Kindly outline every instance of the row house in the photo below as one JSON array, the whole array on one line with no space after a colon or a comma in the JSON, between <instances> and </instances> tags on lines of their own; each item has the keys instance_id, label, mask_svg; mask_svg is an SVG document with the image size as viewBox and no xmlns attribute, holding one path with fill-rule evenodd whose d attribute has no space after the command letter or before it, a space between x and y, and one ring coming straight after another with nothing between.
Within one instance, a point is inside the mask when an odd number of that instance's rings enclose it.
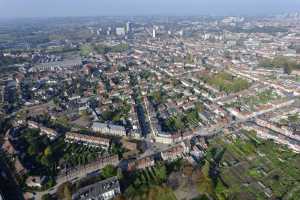
<instances>
[{"instance_id":1,"label":"row house","mask_svg":"<svg viewBox=\"0 0 300 200\"><path fill-rule=\"evenodd\" d=\"M162 159L162 160L167 161L172 161L182 157L183 153L187 152L186 151L184 143L177 145L166 150L161 152L160 155Z\"/></svg>"},{"instance_id":2,"label":"row house","mask_svg":"<svg viewBox=\"0 0 300 200\"><path fill-rule=\"evenodd\" d=\"M92 146L101 147L107 149L108 149L110 144L110 140L106 138L97 137L93 136L85 135L71 132L67 132L65 136L65 141L70 142L78 142Z\"/></svg>"},{"instance_id":3,"label":"row house","mask_svg":"<svg viewBox=\"0 0 300 200\"><path fill-rule=\"evenodd\" d=\"M155 162L153 158L151 157L146 157L141 159L128 163L128 171L131 171L140 169L144 169L155 165Z\"/></svg>"},{"instance_id":4,"label":"row house","mask_svg":"<svg viewBox=\"0 0 300 200\"><path fill-rule=\"evenodd\" d=\"M256 119L255 121L257 125L264 127L265 127L279 133L286 135L291 135L292 133L290 131L282 129L276 126L275 125L268 122L260 119Z\"/></svg>"},{"instance_id":5,"label":"row house","mask_svg":"<svg viewBox=\"0 0 300 200\"><path fill-rule=\"evenodd\" d=\"M117 125L113 125L105 123L94 122L92 126L92 130L95 132L99 132L99 133L111 135L118 136L126 136L126 132L125 127Z\"/></svg>"}]
</instances>

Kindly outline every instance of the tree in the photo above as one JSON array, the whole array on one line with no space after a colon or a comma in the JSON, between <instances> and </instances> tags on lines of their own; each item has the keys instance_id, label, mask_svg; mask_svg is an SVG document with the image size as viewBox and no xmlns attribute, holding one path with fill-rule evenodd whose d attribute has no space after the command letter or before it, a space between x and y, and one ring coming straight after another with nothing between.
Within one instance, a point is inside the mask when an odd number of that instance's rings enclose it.
<instances>
[{"instance_id":1,"label":"tree","mask_svg":"<svg viewBox=\"0 0 300 200\"><path fill-rule=\"evenodd\" d=\"M120 157L122 157L124 152L124 148L123 148L121 143L117 142L114 142L111 147L111 152L114 154L116 154Z\"/></svg>"},{"instance_id":2,"label":"tree","mask_svg":"<svg viewBox=\"0 0 300 200\"><path fill-rule=\"evenodd\" d=\"M213 194L214 192L213 183L210 177L209 176L209 167L210 169L209 163L210 162L206 161L204 167L203 165L202 172L203 172L201 177L199 181L198 187L198 191L203 194Z\"/></svg>"},{"instance_id":3,"label":"tree","mask_svg":"<svg viewBox=\"0 0 300 200\"><path fill-rule=\"evenodd\" d=\"M27 150L27 152L30 156L34 156L34 155L38 154L38 149L36 145L34 144L30 144L30 145Z\"/></svg>"},{"instance_id":4,"label":"tree","mask_svg":"<svg viewBox=\"0 0 300 200\"><path fill-rule=\"evenodd\" d=\"M281 56L277 57L273 58L275 59L269 59L260 61L259 65L258 66L266 68L283 68L285 74L291 74L294 69L299 69L299 65L293 60L292 60L289 58Z\"/></svg>"},{"instance_id":5,"label":"tree","mask_svg":"<svg viewBox=\"0 0 300 200\"><path fill-rule=\"evenodd\" d=\"M161 164L157 166L155 170L156 177L158 178L160 182L164 182L166 180L167 176L166 166L163 164Z\"/></svg>"},{"instance_id":6,"label":"tree","mask_svg":"<svg viewBox=\"0 0 300 200\"><path fill-rule=\"evenodd\" d=\"M126 190L125 192L126 196L131 197L135 195L136 193L136 189L132 184L130 185L129 186Z\"/></svg>"},{"instance_id":7,"label":"tree","mask_svg":"<svg viewBox=\"0 0 300 200\"><path fill-rule=\"evenodd\" d=\"M115 200L126 200L126 198L122 195L118 195L118 196L113 199Z\"/></svg>"},{"instance_id":8,"label":"tree","mask_svg":"<svg viewBox=\"0 0 300 200\"><path fill-rule=\"evenodd\" d=\"M198 102L196 103L195 104L195 110L196 108L197 112L201 112L200 113L204 111L204 107L202 103Z\"/></svg>"},{"instance_id":9,"label":"tree","mask_svg":"<svg viewBox=\"0 0 300 200\"><path fill-rule=\"evenodd\" d=\"M164 129L165 127L166 131L172 132L182 130L184 127L184 123L182 121L180 116L173 116L171 117L166 120L165 119L164 125Z\"/></svg>"},{"instance_id":10,"label":"tree","mask_svg":"<svg viewBox=\"0 0 300 200\"><path fill-rule=\"evenodd\" d=\"M103 168L101 173L104 178L106 179L117 175L117 169L112 165L108 165Z\"/></svg>"},{"instance_id":11,"label":"tree","mask_svg":"<svg viewBox=\"0 0 300 200\"><path fill-rule=\"evenodd\" d=\"M44 151L44 155L47 157L51 157L53 153L51 146L48 146Z\"/></svg>"},{"instance_id":12,"label":"tree","mask_svg":"<svg viewBox=\"0 0 300 200\"><path fill-rule=\"evenodd\" d=\"M118 168L117 171L117 176L119 180L123 179L124 176L121 168Z\"/></svg>"},{"instance_id":13,"label":"tree","mask_svg":"<svg viewBox=\"0 0 300 200\"><path fill-rule=\"evenodd\" d=\"M45 166L49 167L51 164L51 163L48 158L49 157L47 157L44 155L43 155L40 160L40 163Z\"/></svg>"},{"instance_id":14,"label":"tree","mask_svg":"<svg viewBox=\"0 0 300 200\"><path fill-rule=\"evenodd\" d=\"M168 173L172 173L174 171L180 171L183 167L184 163L182 158L178 158L180 159L177 159L169 163L167 163L167 171Z\"/></svg>"},{"instance_id":15,"label":"tree","mask_svg":"<svg viewBox=\"0 0 300 200\"><path fill-rule=\"evenodd\" d=\"M86 45L82 45L80 48L80 55L83 56L87 56L93 51L93 47L92 49L91 45L85 44Z\"/></svg>"},{"instance_id":16,"label":"tree","mask_svg":"<svg viewBox=\"0 0 300 200\"><path fill-rule=\"evenodd\" d=\"M65 185L64 190L64 196L66 200L72 200L72 194L68 185Z\"/></svg>"},{"instance_id":17,"label":"tree","mask_svg":"<svg viewBox=\"0 0 300 200\"><path fill-rule=\"evenodd\" d=\"M42 200L52 200L52 196L50 194L46 194L42 196Z\"/></svg>"},{"instance_id":18,"label":"tree","mask_svg":"<svg viewBox=\"0 0 300 200\"><path fill-rule=\"evenodd\" d=\"M66 193L70 192L71 184L70 182L66 182L58 186L56 194L57 194L58 199L64 199L65 197L65 191ZM69 189L64 189L67 187Z\"/></svg>"},{"instance_id":19,"label":"tree","mask_svg":"<svg viewBox=\"0 0 300 200\"><path fill-rule=\"evenodd\" d=\"M48 188L55 186L56 182L55 182L54 178L48 178L50 179L46 182L45 186Z\"/></svg>"},{"instance_id":20,"label":"tree","mask_svg":"<svg viewBox=\"0 0 300 200\"><path fill-rule=\"evenodd\" d=\"M210 200L210 199L206 194L202 194L204 195L201 195L193 199L194 200Z\"/></svg>"}]
</instances>

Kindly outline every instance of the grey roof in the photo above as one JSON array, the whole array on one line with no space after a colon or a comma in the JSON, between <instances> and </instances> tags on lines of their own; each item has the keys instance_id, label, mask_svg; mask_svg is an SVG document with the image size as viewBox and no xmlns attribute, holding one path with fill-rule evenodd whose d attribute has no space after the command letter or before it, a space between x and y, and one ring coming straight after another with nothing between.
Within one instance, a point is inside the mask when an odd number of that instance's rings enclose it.
<instances>
[{"instance_id":1,"label":"grey roof","mask_svg":"<svg viewBox=\"0 0 300 200\"><path fill-rule=\"evenodd\" d=\"M115 194L119 194L120 193L120 189L119 182L116 176L111 178L107 179L96 183L91 185L89 185L80 189L74 194L72 195L72 199L76 200L85 199L91 199L89 198L100 200L104 199L101 195L105 193L110 191L114 191Z\"/></svg>"},{"instance_id":2,"label":"grey roof","mask_svg":"<svg viewBox=\"0 0 300 200\"><path fill-rule=\"evenodd\" d=\"M108 124L106 123L94 122L92 126L92 128L99 128L99 129L103 128L107 128L115 130L118 130L125 131L125 128L123 126Z\"/></svg>"}]
</instances>

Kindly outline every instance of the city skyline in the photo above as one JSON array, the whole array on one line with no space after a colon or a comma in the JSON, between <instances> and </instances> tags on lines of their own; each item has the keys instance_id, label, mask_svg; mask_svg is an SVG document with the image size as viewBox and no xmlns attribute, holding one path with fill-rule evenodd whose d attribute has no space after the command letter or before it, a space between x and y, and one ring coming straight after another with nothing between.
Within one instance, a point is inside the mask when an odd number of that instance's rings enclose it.
<instances>
[{"instance_id":1,"label":"city skyline","mask_svg":"<svg viewBox=\"0 0 300 200\"><path fill-rule=\"evenodd\" d=\"M110 1L106 0L96 1L97 0L79 1L74 1L66 0L62 1L54 0L51 1L47 0L43 1L29 0L25 1L15 0L0 0L0 18L13 18L48 17L88 16L134 16L157 15L177 15L181 16L186 15L249 15L269 15L278 14L286 12L295 12L300 10L300 0L288 0L284 1L278 0L266 0L262 1L254 0L239 1L235 0L228 0L224 1L218 0L200 0L202 1L190 0L185 1L177 0L166 0L162 1L156 0L151 1L147 0L140 1L134 0L124 0L126 1L116 0Z\"/></svg>"}]
</instances>

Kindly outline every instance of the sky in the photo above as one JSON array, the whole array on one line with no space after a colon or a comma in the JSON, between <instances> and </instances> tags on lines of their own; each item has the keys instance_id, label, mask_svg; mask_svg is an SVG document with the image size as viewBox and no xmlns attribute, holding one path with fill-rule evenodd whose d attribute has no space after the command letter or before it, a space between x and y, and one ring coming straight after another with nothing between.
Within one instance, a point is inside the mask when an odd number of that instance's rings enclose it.
<instances>
[{"instance_id":1,"label":"sky","mask_svg":"<svg viewBox=\"0 0 300 200\"><path fill-rule=\"evenodd\" d=\"M159 15L204 15L208 14L215 15L263 15L276 14L286 12L300 11L300 0L0 0L0 18L11 18L34 17L50 17L73 16L116 16Z\"/></svg>"}]
</instances>

